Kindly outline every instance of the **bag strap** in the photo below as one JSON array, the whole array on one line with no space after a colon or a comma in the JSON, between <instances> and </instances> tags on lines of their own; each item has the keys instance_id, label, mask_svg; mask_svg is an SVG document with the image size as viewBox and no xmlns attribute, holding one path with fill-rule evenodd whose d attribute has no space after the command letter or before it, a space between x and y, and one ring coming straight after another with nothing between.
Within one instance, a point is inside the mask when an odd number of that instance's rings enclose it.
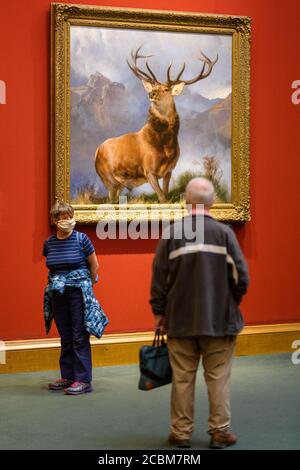
<instances>
[{"instance_id":1,"label":"bag strap","mask_svg":"<svg viewBox=\"0 0 300 470\"><path fill-rule=\"evenodd\" d=\"M160 329L156 329L153 341L152 346L161 347L159 346L164 346L166 344L164 339L164 335L161 334Z\"/></svg>"}]
</instances>

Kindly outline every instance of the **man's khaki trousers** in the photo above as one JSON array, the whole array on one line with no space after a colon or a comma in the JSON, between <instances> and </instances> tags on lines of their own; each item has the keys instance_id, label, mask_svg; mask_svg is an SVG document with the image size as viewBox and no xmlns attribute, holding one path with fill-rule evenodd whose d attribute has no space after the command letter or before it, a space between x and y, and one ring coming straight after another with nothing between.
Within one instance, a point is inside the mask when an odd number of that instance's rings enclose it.
<instances>
[{"instance_id":1,"label":"man's khaki trousers","mask_svg":"<svg viewBox=\"0 0 300 470\"><path fill-rule=\"evenodd\" d=\"M199 337L181 338L168 338L168 346L169 356L173 374L172 382L171 403L171 431L178 439L189 439L194 429L194 404L196 375L201 355L202 357L202 362L204 370L204 376L208 391L209 403L209 409L208 432L211 434L217 430L227 430L230 426L230 404L229 391L231 367L235 348L236 341L236 337L220 337L198 336Z\"/></svg>"}]
</instances>

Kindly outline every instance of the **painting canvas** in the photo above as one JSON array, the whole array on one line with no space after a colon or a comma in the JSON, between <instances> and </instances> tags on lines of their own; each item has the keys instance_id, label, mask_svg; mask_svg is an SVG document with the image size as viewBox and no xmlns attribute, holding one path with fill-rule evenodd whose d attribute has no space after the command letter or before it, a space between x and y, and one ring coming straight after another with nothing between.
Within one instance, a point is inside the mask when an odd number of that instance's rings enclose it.
<instances>
[{"instance_id":1,"label":"painting canvas","mask_svg":"<svg viewBox=\"0 0 300 470\"><path fill-rule=\"evenodd\" d=\"M249 63L250 19L246 17L165 12L131 9L119 9L73 5L52 4L52 107L51 111L52 133L51 202L56 198L68 200L74 207L77 220L84 223L94 223L112 209L120 209L117 217L124 213L124 208L138 208L145 219L148 211L156 208L158 219L169 208L175 218L184 214L184 194L186 185L192 177L205 176L212 181L216 190L216 199L213 209L214 216L222 220L249 221Z\"/></svg>"}]
</instances>

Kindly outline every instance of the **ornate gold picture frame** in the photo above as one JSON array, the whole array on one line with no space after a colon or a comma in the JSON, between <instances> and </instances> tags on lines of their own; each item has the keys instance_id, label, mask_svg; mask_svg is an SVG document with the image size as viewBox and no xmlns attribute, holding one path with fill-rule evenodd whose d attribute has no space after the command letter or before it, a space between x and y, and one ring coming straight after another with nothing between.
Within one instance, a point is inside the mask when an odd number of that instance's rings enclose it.
<instances>
[{"instance_id":1,"label":"ornate gold picture frame","mask_svg":"<svg viewBox=\"0 0 300 470\"><path fill-rule=\"evenodd\" d=\"M222 221L243 222L250 220L249 183L249 147L250 17L132 9L110 8L53 3L51 7L51 205L56 198L70 202L74 208L77 223L95 223L101 220L161 220L179 218L185 213L184 198L184 186L191 177L200 175L209 177L217 189L217 199L212 209L213 216Z\"/></svg>"}]
</instances>

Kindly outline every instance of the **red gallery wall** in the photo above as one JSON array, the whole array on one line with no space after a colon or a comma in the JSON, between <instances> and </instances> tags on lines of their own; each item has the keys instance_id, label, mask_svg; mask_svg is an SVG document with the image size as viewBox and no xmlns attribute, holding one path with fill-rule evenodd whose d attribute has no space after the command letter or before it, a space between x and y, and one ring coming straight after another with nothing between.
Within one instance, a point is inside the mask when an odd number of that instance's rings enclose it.
<instances>
[{"instance_id":1,"label":"red gallery wall","mask_svg":"<svg viewBox=\"0 0 300 470\"><path fill-rule=\"evenodd\" d=\"M300 107L291 103L292 81L300 79L299 56L300 4L298 0L291 0L284 5L281 0L266 0L260 3L249 0L174 0L170 3L165 0L113 0L105 1L92 0L80 3L155 9L167 9L227 14L248 15L252 17L251 110L251 185L252 221L235 229L249 263L251 275L251 288L242 308L247 324L300 321L298 274L299 268L299 206ZM0 340L39 338L44 336L43 313L43 289L48 275L41 254L43 241L52 232L48 222L49 186L49 112L50 2L46 0L13 0L9 2L1 1L0 26L0 80L5 80L7 87L7 105L0 105L0 142L1 164L0 204L1 218L1 303ZM96 288L96 292L110 318L109 332L142 331L152 328L153 323L148 301L152 258L156 245L156 241L98 241L93 226L84 229L94 243L101 267L101 282ZM58 335L53 328L52 336Z\"/></svg>"}]
</instances>

